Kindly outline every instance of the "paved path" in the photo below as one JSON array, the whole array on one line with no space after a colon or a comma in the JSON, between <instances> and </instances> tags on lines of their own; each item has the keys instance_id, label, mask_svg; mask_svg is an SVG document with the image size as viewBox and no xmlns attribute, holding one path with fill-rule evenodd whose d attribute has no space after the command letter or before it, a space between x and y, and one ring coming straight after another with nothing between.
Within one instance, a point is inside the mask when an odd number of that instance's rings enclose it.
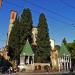
<instances>
[{"instance_id":1,"label":"paved path","mask_svg":"<svg viewBox=\"0 0 75 75\"><path fill-rule=\"evenodd\" d=\"M61 73L63 72L49 72L51 73L46 72L44 73L17 73L5 74L0 74L1 75L72 75L67 72ZM75 73L73 74L74 75L75 75Z\"/></svg>"}]
</instances>

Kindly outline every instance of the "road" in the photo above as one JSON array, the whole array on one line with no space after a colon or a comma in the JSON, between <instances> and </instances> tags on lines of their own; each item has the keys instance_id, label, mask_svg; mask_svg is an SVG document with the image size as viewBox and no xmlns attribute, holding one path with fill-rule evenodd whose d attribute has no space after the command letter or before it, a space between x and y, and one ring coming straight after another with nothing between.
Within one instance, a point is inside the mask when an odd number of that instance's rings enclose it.
<instances>
[{"instance_id":1,"label":"road","mask_svg":"<svg viewBox=\"0 0 75 75\"><path fill-rule=\"evenodd\" d=\"M1 75L72 75L66 72L65 73L59 72L61 73L57 72L54 72L50 73L47 72L43 73L17 73L5 74L0 74ZM71 74L74 75L75 75L75 73Z\"/></svg>"}]
</instances>

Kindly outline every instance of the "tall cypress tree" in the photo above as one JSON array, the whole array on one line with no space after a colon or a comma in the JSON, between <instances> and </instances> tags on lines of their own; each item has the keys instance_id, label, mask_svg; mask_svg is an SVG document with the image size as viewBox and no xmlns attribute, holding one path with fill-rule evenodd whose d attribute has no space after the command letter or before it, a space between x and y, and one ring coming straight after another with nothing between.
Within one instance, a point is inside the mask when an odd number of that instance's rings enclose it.
<instances>
[{"instance_id":1,"label":"tall cypress tree","mask_svg":"<svg viewBox=\"0 0 75 75\"><path fill-rule=\"evenodd\" d=\"M37 41L38 50L37 51L37 62L50 62L50 53L51 47L50 48L50 43L49 39L50 41L48 30L48 25L44 14L42 13L41 12L39 19L38 28Z\"/></svg>"},{"instance_id":2,"label":"tall cypress tree","mask_svg":"<svg viewBox=\"0 0 75 75\"><path fill-rule=\"evenodd\" d=\"M21 45L24 45L27 39L28 39L31 44L32 42L32 37L31 39L32 33L32 29L33 25L32 27L33 24L31 12L29 8L25 9L24 9L21 15L20 24L21 22L21 27L20 32L21 40L20 41Z\"/></svg>"},{"instance_id":3,"label":"tall cypress tree","mask_svg":"<svg viewBox=\"0 0 75 75\"><path fill-rule=\"evenodd\" d=\"M27 39L28 39L31 44L32 42L32 37L31 39L32 33L32 29L33 25L32 27L33 22L32 21L32 17L31 12L29 8L25 9L24 9L22 13L20 18L17 18L16 16L15 22L14 22L12 30L10 35L8 44L10 49L9 48L10 52L9 50L9 55L13 56L11 57L17 57L15 56L19 55L20 52L23 47L23 46L25 43ZM13 50L10 50L11 49Z\"/></svg>"},{"instance_id":4,"label":"tall cypress tree","mask_svg":"<svg viewBox=\"0 0 75 75\"><path fill-rule=\"evenodd\" d=\"M19 53L20 45L20 33L19 35L20 31L20 24L19 19L16 15L16 18L13 24L12 30L10 34L10 36L8 42L9 52L8 52L10 57L13 59L13 58L17 57L18 51Z\"/></svg>"},{"instance_id":5,"label":"tall cypress tree","mask_svg":"<svg viewBox=\"0 0 75 75\"><path fill-rule=\"evenodd\" d=\"M65 37L62 41L66 46L67 43L66 38Z\"/></svg>"}]
</instances>

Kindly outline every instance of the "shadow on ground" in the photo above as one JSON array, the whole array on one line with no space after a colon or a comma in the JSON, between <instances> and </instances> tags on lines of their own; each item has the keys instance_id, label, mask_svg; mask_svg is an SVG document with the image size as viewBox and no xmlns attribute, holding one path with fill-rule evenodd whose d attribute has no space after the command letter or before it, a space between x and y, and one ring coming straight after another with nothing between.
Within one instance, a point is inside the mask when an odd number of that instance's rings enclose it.
<instances>
[{"instance_id":1,"label":"shadow on ground","mask_svg":"<svg viewBox=\"0 0 75 75\"><path fill-rule=\"evenodd\" d=\"M63 75L75 75L75 73L71 73L69 72L68 74L64 73L66 74L60 74Z\"/></svg>"}]
</instances>

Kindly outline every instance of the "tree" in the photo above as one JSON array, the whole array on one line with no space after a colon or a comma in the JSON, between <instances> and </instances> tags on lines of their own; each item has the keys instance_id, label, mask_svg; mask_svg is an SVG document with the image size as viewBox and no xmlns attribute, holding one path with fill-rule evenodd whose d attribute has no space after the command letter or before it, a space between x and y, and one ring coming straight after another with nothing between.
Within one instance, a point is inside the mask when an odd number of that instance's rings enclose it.
<instances>
[{"instance_id":1,"label":"tree","mask_svg":"<svg viewBox=\"0 0 75 75\"><path fill-rule=\"evenodd\" d=\"M65 37L62 41L62 44L63 42L66 46L67 42Z\"/></svg>"},{"instance_id":2,"label":"tree","mask_svg":"<svg viewBox=\"0 0 75 75\"><path fill-rule=\"evenodd\" d=\"M12 64L2 56L0 54L0 72L4 73L7 72L10 67L11 65L12 67Z\"/></svg>"},{"instance_id":3,"label":"tree","mask_svg":"<svg viewBox=\"0 0 75 75\"><path fill-rule=\"evenodd\" d=\"M41 13L39 19L38 27L36 28L38 28L37 41L38 51L37 49L37 53L36 57L37 55L37 60L35 61L40 62L50 62L50 52L51 48L50 45L50 41L48 40L50 40L48 31L48 27L45 16L43 13Z\"/></svg>"},{"instance_id":4,"label":"tree","mask_svg":"<svg viewBox=\"0 0 75 75\"><path fill-rule=\"evenodd\" d=\"M75 41L71 42L73 43L68 43L67 46L71 54L71 56L74 60L75 58Z\"/></svg>"},{"instance_id":5,"label":"tree","mask_svg":"<svg viewBox=\"0 0 75 75\"><path fill-rule=\"evenodd\" d=\"M55 45L56 50L60 51L58 50L60 50L60 45Z\"/></svg>"},{"instance_id":6,"label":"tree","mask_svg":"<svg viewBox=\"0 0 75 75\"><path fill-rule=\"evenodd\" d=\"M20 41L21 45L24 45L27 39L28 39L31 44L32 42L32 37L31 39L32 34L32 30L33 24L31 12L29 8L25 9L24 9L21 15L20 24L21 22L21 27L20 32L21 40Z\"/></svg>"},{"instance_id":7,"label":"tree","mask_svg":"<svg viewBox=\"0 0 75 75\"><path fill-rule=\"evenodd\" d=\"M72 68L74 68L75 66L75 39L72 43L68 43L67 45L67 49L68 48L71 55L72 64Z\"/></svg>"},{"instance_id":8,"label":"tree","mask_svg":"<svg viewBox=\"0 0 75 75\"><path fill-rule=\"evenodd\" d=\"M71 54L71 57L75 59L75 41L73 41L73 42L68 44L68 47Z\"/></svg>"},{"instance_id":9,"label":"tree","mask_svg":"<svg viewBox=\"0 0 75 75\"><path fill-rule=\"evenodd\" d=\"M18 56L18 54L20 50L20 26L19 17L16 16L16 18L13 24L12 30L10 34L10 36L8 41L8 45L9 49L8 47L9 51L8 51L10 58L11 56L11 60L12 59Z\"/></svg>"},{"instance_id":10,"label":"tree","mask_svg":"<svg viewBox=\"0 0 75 75\"><path fill-rule=\"evenodd\" d=\"M22 15L21 13L21 17L18 18L17 16L14 23L13 22L13 27L11 32L10 35L8 43L9 47L9 49L12 49L10 50L9 50L9 54L12 58L16 58L14 57L18 58L21 51L23 47L26 42L27 38L31 44L32 42L32 37L31 39L32 33L32 29L33 25L32 27L33 22L32 21L32 17L30 9L26 8L28 9L24 9Z\"/></svg>"}]
</instances>

